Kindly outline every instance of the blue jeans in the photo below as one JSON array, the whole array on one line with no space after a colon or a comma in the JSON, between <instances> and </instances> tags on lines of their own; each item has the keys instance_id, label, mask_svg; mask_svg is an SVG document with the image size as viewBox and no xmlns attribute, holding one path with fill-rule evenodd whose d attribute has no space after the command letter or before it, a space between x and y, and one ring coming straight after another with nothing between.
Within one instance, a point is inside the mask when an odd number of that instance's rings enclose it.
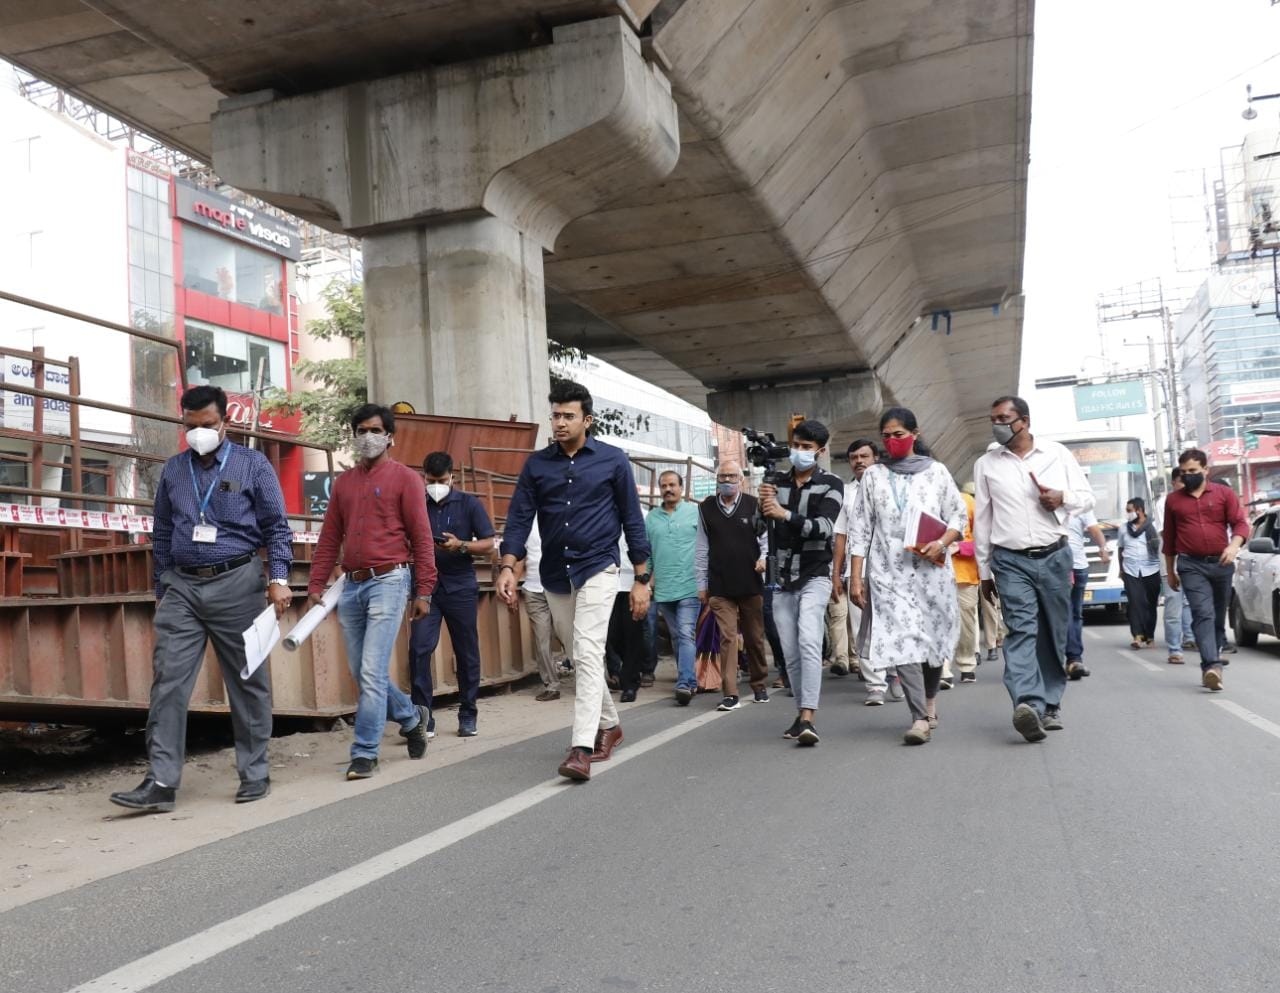
<instances>
[{"instance_id":1,"label":"blue jeans","mask_svg":"<svg viewBox=\"0 0 1280 993\"><path fill-rule=\"evenodd\" d=\"M1193 633L1189 602L1181 590L1176 592L1170 588L1166 577L1162 579L1164 599L1163 620L1165 641L1169 655L1181 654L1183 642L1193 640Z\"/></svg>"},{"instance_id":2,"label":"blue jeans","mask_svg":"<svg viewBox=\"0 0 1280 993\"><path fill-rule=\"evenodd\" d=\"M696 596L681 600L658 603L658 607L675 644L677 663L677 673L676 688L696 689L695 661L696 657L696 627L702 604Z\"/></svg>"},{"instance_id":3,"label":"blue jeans","mask_svg":"<svg viewBox=\"0 0 1280 993\"><path fill-rule=\"evenodd\" d=\"M345 640L350 670L360 690L350 757L377 759L387 718L399 723L402 731L412 730L420 720L419 712L406 694L390 681L389 672L391 654L406 609L410 580L409 569L400 569L361 583L347 582L340 596L337 611Z\"/></svg>"},{"instance_id":4,"label":"blue jeans","mask_svg":"<svg viewBox=\"0 0 1280 993\"><path fill-rule=\"evenodd\" d=\"M1073 570L1074 582L1071 590L1070 613L1066 642L1066 657L1068 661L1083 661L1083 644L1082 640L1084 595L1086 590L1089 573L1088 567Z\"/></svg>"},{"instance_id":5,"label":"blue jeans","mask_svg":"<svg viewBox=\"0 0 1280 993\"><path fill-rule=\"evenodd\" d=\"M1014 704L1028 703L1043 715L1045 708L1059 706L1066 684L1064 659L1070 604L1069 577L1073 571L1071 550L1065 546L1040 559L1018 554L997 546L993 551L992 568L1008 633L1004 642L1005 669L1003 682Z\"/></svg>"}]
</instances>

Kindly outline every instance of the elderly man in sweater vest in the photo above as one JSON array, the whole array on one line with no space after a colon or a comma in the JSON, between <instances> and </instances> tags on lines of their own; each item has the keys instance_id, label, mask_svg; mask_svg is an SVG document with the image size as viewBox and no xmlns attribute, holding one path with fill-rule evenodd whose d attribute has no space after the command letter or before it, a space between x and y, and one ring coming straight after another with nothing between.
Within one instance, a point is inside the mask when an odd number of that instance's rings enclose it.
<instances>
[{"instance_id":1,"label":"elderly man in sweater vest","mask_svg":"<svg viewBox=\"0 0 1280 993\"><path fill-rule=\"evenodd\" d=\"M740 464L728 460L717 469L717 493L704 499L699 506L695 552L695 569L699 599L711 609L720 632L720 663L724 698L717 709L724 712L738 709L738 635L741 630L749 663L749 676L756 703L768 702L762 580L767 552L765 524L755 497L741 492L743 478Z\"/></svg>"}]
</instances>

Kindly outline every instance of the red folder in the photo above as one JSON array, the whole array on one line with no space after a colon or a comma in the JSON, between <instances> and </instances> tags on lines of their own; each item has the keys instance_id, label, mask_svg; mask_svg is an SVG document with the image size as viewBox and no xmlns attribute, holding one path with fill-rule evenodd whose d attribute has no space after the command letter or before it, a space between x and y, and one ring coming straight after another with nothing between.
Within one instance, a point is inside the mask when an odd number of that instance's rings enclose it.
<instances>
[{"instance_id":1,"label":"red folder","mask_svg":"<svg viewBox=\"0 0 1280 993\"><path fill-rule=\"evenodd\" d=\"M945 523L931 514L913 509L908 512L904 538L904 546L918 554L922 548L931 542L941 540L949 528Z\"/></svg>"}]
</instances>

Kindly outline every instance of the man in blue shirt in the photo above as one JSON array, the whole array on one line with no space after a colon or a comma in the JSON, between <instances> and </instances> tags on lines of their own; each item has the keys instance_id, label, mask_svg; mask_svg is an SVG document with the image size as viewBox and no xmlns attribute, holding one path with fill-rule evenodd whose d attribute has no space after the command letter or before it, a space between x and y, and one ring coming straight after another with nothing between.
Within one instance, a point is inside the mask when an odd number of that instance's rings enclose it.
<instances>
[{"instance_id":1,"label":"man in blue shirt","mask_svg":"<svg viewBox=\"0 0 1280 993\"><path fill-rule=\"evenodd\" d=\"M576 670L575 711L572 745L558 772L579 782L590 778L590 762L607 760L623 735L605 679L605 642L617 584L620 533L625 533L628 559L638 568L630 594L633 618L644 618L649 606L649 576L641 571L650 551L631 465L625 453L590 436L593 406L591 394L579 384L559 380L550 393L554 443L530 455L518 479L509 509L496 588L499 596L510 605L517 595L516 563L525 557L527 537L536 514L542 541L540 572L557 637L569 648Z\"/></svg>"},{"instance_id":2,"label":"man in blue shirt","mask_svg":"<svg viewBox=\"0 0 1280 993\"><path fill-rule=\"evenodd\" d=\"M652 550L653 597L667 626L677 657L677 675L675 697L678 704L687 706L697 690L695 669L696 653L695 636L701 606L694 567L699 513L696 505L683 500L683 483L679 472L667 470L658 477L662 503L650 511L646 518L646 531Z\"/></svg>"},{"instance_id":3,"label":"man in blue shirt","mask_svg":"<svg viewBox=\"0 0 1280 993\"><path fill-rule=\"evenodd\" d=\"M149 771L138 789L110 794L112 803L146 812L173 811L185 754L187 710L209 639L213 641L230 707L240 785L235 802L252 802L269 794L267 747L273 725L269 673L265 662L247 680L240 677L246 661L242 635L269 600L279 617L293 599L287 580L292 558L291 532L278 479L265 455L226 440L227 395L219 387L204 385L188 388L181 400L188 449L165 462L154 502L153 560L156 599L154 669L147 728ZM267 548L269 583L258 550Z\"/></svg>"},{"instance_id":4,"label":"man in blue shirt","mask_svg":"<svg viewBox=\"0 0 1280 993\"><path fill-rule=\"evenodd\" d=\"M460 698L458 736L469 737L477 734L477 702L481 665L477 626L478 585L472 555L489 554L493 548L494 529L480 500L453 487L452 458L446 451L431 452L423 462L427 496L427 508L435 544L435 559L438 575L429 614L411 625L410 662L413 702L428 708L427 736L434 737L436 723L430 714L433 703L432 656L439 642L441 622L446 623L456 660L456 677Z\"/></svg>"}]
</instances>

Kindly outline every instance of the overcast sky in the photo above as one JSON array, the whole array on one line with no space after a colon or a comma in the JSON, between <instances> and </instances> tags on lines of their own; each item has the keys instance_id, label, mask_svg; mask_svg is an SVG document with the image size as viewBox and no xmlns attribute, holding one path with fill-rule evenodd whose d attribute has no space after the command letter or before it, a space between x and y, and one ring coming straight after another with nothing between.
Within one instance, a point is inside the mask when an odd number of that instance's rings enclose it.
<instances>
[{"instance_id":1,"label":"overcast sky","mask_svg":"<svg viewBox=\"0 0 1280 993\"><path fill-rule=\"evenodd\" d=\"M1037 430L1047 433L1076 429L1071 390L1034 391L1033 381L1044 376L1102 372L1096 314L1097 294L1126 284L1163 275L1168 283L1194 284L1195 277L1176 270L1193 262L1182 249L1175 264L1170 188L1190 170L1217 164L1220 147L1239 144L1247 130L1280 123L1280 100L1256 104L1260 117L1249 125L1241 119L1247 82L1259 93L1280 92L1280 9L1267 0L1039 0L1036 7L1032 92L1033 96L1025 286L1026 298L1021 389L1031 404ZM1146 364L1146 335L1160 333L1154 321L1111 324L1107 356L1130 368ZM1149 417L1133 417L1115 425L1153 437ZM1141 347L1125 347L1123 340L1140 342Z\"/></svg>"}]
</instances>

